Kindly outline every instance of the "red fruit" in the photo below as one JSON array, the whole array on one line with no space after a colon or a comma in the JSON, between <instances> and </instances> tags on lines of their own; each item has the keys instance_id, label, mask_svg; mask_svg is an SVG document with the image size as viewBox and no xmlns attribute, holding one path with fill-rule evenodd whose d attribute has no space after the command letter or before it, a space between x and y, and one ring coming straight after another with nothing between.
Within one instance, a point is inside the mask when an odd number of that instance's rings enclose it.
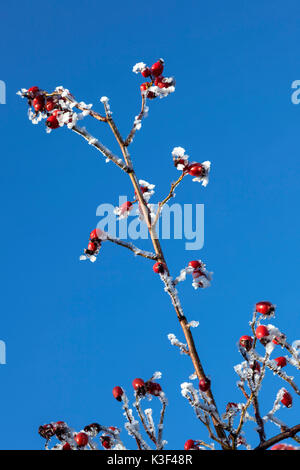
<instances>
[{"instance_id":1,"label":"red fruit","mask_svg":"<svg viewBox=\"0 0 300 470\"><path fill-rule=\"evenodd\" d=\"M203 176L203 172L204 172L203 166L199 163L194 163L190 165L189 164L187 172L191 175L197 177Z\"/></svg>"},{"instance_id":2,"label":"red fruit","mask_svg":"<svg viewBox=\"0 0 300 470\"><path fill-rule=\"evenodd\" d=\"M134 390L139 391L143 389L145 385L145 384L144 380L140 378L137 378L133 380L132 385L134 389Z\"/></svg>"},{"instance_id":3,"label":"red fruit","mask_svg":"<svg viewBox=\"0 0 300 470\"><path fill-rule=\"evenodd\" d=\"M194 270L193 274L192 272L193 279L196 279L202 276L203 276L207 277L205 273L200 270Z\"/></svg>"},{"instance_id":4,"label":"red fruit","mask_svg":"<svg viewBox=\"0 0 300 470\"><path fill-rule=\"evenodd\" d=\"M160 76L162 74L164 67L164 63L163 59L160 59L152 65L151 70L151 74L156 77Z\"/></svg>"},{"instance_id":5,"label":"red fruit","mask_svg":"<svg viewBox=\"0 0 300 470\"><path fill-rule=\"evenodd\" d=\"M241 337L239 341L240 346L246 349L246 351L249 351L251 349L253 341L252 337L248 336L249 335L245 335Z\"/></svg>"},{"instance_id":6,"label":"red fruit","mask_svg":"<svg viewBox=\"0 0 300 470\"><path fill-rule=\"evenodd\" d=\"M150 381L147 385L148 391L151 395L158 396L159 396L162 389L159 383L151 382Z\"/></svg>"},{"instance_id":7,"label":"red fruit","mask_svg":"<svg viewBox=\"0 0 300 470\"><path fill-rule=\"evenodd\" d=\"M179 166L177 165L182 165L184 167L183 170L184 171L186 171L186 169L188 165L187 161L183 159L176 159L174 163L175 167Z\"/></svg>"},{"instance_id":8,"label":"red fruit","mask_svg":"<svg viewBox=\"0 0 300 470\"><path fill-rule=\"evenodd\" d=\"M87 445L88 441L88 436L87 434L83 432L79 432L79 433L75 435L74 439L77 444L79 447L83 447Z\"/></svg>"},{"instance_id":9,"label":"red fruit","mask_svg":"<svg viewBox=\"0 0 300 470\"><path fill-rule=\"evenodd\" d=\"M259 325L261 326L258 326L255 333L257 338L260 340L264 339L269 336L269 331L267 327L263 325Z\"/></svg>"},{"instance_id":10,"label":"red fruit","mask_svg":"<svg viewBox=\"0 0 300 470\"><path fill-rule=\"evenodd\" d=\"M95 241L99 240L100 230L98 229L94 229L90 234L90 239L91 241Z\"/></svg>"},{"instance_id":11,"label":"red fruit","mask_svg":"<svg viewBox=\"0 0 300 470\"><path fill-rule=\"evenodd\" d=\"M296 447L292 446L293 445L283 444L277 444L275 445L269 449L275 451L284 450L296 450Z\"/></svg>"},{"instance_id":12,"label":"red fruit","mask_svg":"<svg viewBox=\"0 0 300 470\"><path fill-rule=\"evenodd\" d=\"M141 92L147 91L147 90L151 85L152 84L148 82L144 82L144 83L140 85Z\"/></svg>"},{"instance_id":13,"label":"red fruit","mask_svg":"<svg viewBox=\"0 0 300 470\"><path fill-rule=\"evenodd\" d=\"M35 86L32 87L27 90L28 95L29 94L33 97L37 94L38 94L40 90L39 87Z\"/></svg>"},{"instance_id":14,"label":"red fruit","mask_svg":"<svg viewBox=\"0 0 300 470\"><path fill-rule=\"evenodd\" d=\"M285 357L278 357L274 359L276 362L278 367L282 367L281 368L286 366L287 365L287 361Z\"/></svg>"},{"instance_id":15,"label":"red fruit","mask_svg":"<svg viewBox=\"0 0 300 470\"><path fill-rule=\"evenodd\" d=\"M195 260L196 261L190 261L188 265L188 266L193 268L196 269L201 267L202 265L199 261Z\"/></svg>"},{"instance_id":16,"label":"red fruit","mask_svg":"<svg viewBox=\"0 0 300 470\"><path fill-rule=\"evenodd\" d=\"M57 118L53 115L52 115L48 117L46 121L46 126L50 128L51 129L55 129L59 127L59 124Z\"/></svg>"},{"instance_id":17,"label":"red fruit","mask_svg":"<svg viewBox=\"0 0 300 470\"><path fill-rule=\"evenodd\" d=\"M293 400L291 395L285 390L281 400L281 403L288 408L290 408L292 405Z\"/></svg>"},{"instance_id":18,"label":"red fruit","mask_svg":"<svg viewBox=\"0 0 300 470\"><path fill-rule=\"evenodd\" d=\"M190 439L186 441L184 446L184 450L191 450L196 449L196 444L194 440Z\"/></svg>"},{"instance_id":19,"label":"red fruit","mask_svg":"<svg viewBox=\"0 0 300 470\"><path fill-rule=\"evenodd\" d=\"M129 211L133 204L131 203L133 202L128 201L124 203L120 206L120 210L121 214L125 214L124 213Z\"/></svg>"},{"instance_id":20,"label":"red fruit","mask_svg":"<svg viewBox=\"0 0 300 470\"><path fill-rule=\"evenodd\" d=\"M148 99L153 99L157 97L157 96L154 92L150 91L148 91L147 96Z\"/></svg>"},{"instance_id":21,"label":"red fruit","mask_svg":"<svg viewBox=\"0 0 300 470\"><path fill-rule=\"evenodd\" d=\"M101 436L101 442L102 446L106 449L110 449L111 447L111 440L109 436Z\"/></svg>"},{"instance_id":22,"label":"red fruit","mask_svg":"<svg viewBox=\"0 0 300 470\"><path fill-rule=\"evenodd\" d=\"M72 450L70 445L67 441L63 446L62 449L63 450Z\"/></svg>"},{"instance_id":23,"label":"red fruit","mask_svg":"<svg viewBox=\"0 0 300 470\"><path fill-rule=\"evenodd\" d=\"M55 106L55 100L54 102L53 98L48 98L46 102L46 106L45 106L47 111L49 111L49 112L53 110Z\"/></svg>"},{"instance_id":24,"label":"red fruit","mask_svg":"<svg viewBox=\"0 0 300 470\"><path fill-rule=\"evenodd\" d=\"M32 103L35 110L37 112L41 111L44 107L44 97L41 95L40 95L35 98L34 98Z\"/></svg>"},{"instance_id":25,"label":"red fruit","mask_svg":"<svg viewBox=\"0 0 300 470\"><path fill-rule=\"evenodd\" d=\"M87 251L94 252L97 250L97 247L95 243L91 242L89 242L88 247L87 249L89 250Z\"/></svg>"},{"instance_id":26,"label":"red fruit","mask_svg":"<svg viewBox=\"0 0 300 470\"><path fill-rule=\"evenodd\" d=\"M163 274L165 271L165 267L164 263L158 262L156 263L155 263L153 267L153 271L156 273Z\"/></svg>"},{"instance_id":27,"label":"red fruit","mask_svg":"<svg viewBox=\"0 0 300 470\"><path fill-rule=\"evenodd\" d=\"M55 435L55 430L52 424L51 423L49 424L41 425L39 428L38 433L39 433L41 437L48 440Z\"/></svg>"},{"instance_id":28,"label":"red fruit","mask_svg":"<svg viewBox=\"0 0 300 470\"><path fill-rule=\"evenodd\" d=\"M199 382L199 389L203 392L205 392L209 390L210 386L210 380L206 378L207 379L201 379Z\"/></svg>"},{"instance_id":29,"label":"red fruit","mask_svg":"<svg viewBox=\"0 0 300 470\"><path fill-rule=\"evenodd\" d=\"M121 401L122 399L122 397L124 393L123 389L119 386L115 386L112 391L114 397L117 401Z\"/></svg>"},{"instance_id":30,"label":"red fruit","mask_svg":"<svg viewBox=\"0 0 300 470\"><path fill-rule=\"evenodd\" d=\"M141 70L141 73L144 78L146 78L150 76L151 75L151 71L149 67L145 67L145 68Z\"/></svg>"},{"instance_id":31,"label":"red fruit","mask_svg":"<svg viewBox=\"0 0 300 470\"><path fill-rule=\"evenodd\" d=\"M275 310L275 307L270 302L266 301L262 301L257 303L256 304L256 312L261 314L264 315L268 315L272 314Z\"/></svg>"}]
</instances>

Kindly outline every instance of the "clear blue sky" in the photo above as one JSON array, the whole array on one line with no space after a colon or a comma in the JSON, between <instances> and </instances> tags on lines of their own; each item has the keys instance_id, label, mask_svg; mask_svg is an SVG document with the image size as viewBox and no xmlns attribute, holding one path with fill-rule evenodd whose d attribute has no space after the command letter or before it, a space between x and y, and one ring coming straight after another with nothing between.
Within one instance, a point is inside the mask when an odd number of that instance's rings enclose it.
<instances>
[{"instance_id":1,"label":"clear blue sky","mask_svg":"<svg viewBox=\"0 0 300 470\"><path fill-rule=\"evenodd\" d=\"M188 282L181 287L183 305L188 318L201 321L195 337L206 371L213 377L213 390L222 413L227 402L241 400L232 366L241 360L237 348L238 337L249 332L248 324L254 302L267 298L279 306L276 323L292 339L300 338L298 281L299 251L299 147L300 107L291 103L291 82L299 78L300 7L298 1L203 1L150 3L146 2L53 2L46 5L31 0L25 3L6 2L1 9L2 50L0 79L7 84L7 105L0 105L1 125L1 248L1 311L0 338L7 344L7 365L1 365L0 423L3 431L0 444L1 449L37 449L44 444L36 432L40 424L62 418L77 429L93 421L122 427L122 413L111 394L112 386L119 384L131 393L131 380L136 377L149 377L155 369L163 372L162 385L169 399L165 435L169 448L182 448L187 438L205 438L207 434L180 393L180 386L192 371L191 362L169 345L166 335L171 332L182 338L176 318L158 277L153 274L151 261L136 259L126 250L106 245L97 263L80 263L78 258L86 244L89 232L97 224L96 207L103 202L116 203L119 194L132 194L128 179L111 165L105 165L94 149L65 129L46 135L43 125L33 127L26 117L26 104L14 94L21 88L37 85L49 90L60 84L70 89L79 100L94 103L95 108L102 110L101 95L110 96L115 119L125 135L140 106L139 86L140 78L132 73L132 66L140 60L151 63L159 57L165 58L167 71L177 79L177 92L166 99L152 102L149 115L131 149L139 177L157 184L156 201L165 194L177 173L172 166L170 152L174 146L184 146L195 161L212 160L212 178L206 189L187 180L177 192L177 202L205 203L205 246L198 254L185 251L181 240L162 243L172 271L176 273L192 258L203 258L214 275L212 288L196 293ZM261 395L262 414L271 408L276 390L285 384L270 377ZM108 145L114 146L105 126L91 122L88 127ZM289 425L298 423L300 407L296 405L292 410L284 410L279 414ZM251 442L256 443L256 434L251 433ZM129 447L132 439L124 437Z\"/></svg>"}]
</instances>

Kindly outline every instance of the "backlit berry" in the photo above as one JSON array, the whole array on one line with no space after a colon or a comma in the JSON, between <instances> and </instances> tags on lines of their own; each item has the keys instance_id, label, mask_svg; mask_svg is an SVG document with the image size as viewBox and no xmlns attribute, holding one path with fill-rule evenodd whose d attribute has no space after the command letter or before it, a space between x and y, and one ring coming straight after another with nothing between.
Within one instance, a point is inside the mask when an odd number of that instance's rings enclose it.
<instances>
[{"instance_id":1,"label":"backlit berry","mask_svg":"<svg viewBox=\"0 0 300 470\"><path fill-rule=\"evenodd\" d=\"M156 273L163 274L165 271L165 267L164 263L158 262L156 263L155 263L153 267L153 271Z\"/></svg>"},{"instance_id":2,"label":"backlit berry","mask_svg":"<svg viewBox=\"0 0 300 470\"><path fill-rule=\"evenodd\" d=\"M281 368L286 366L287 365L287 361L285 357L278 357L273 360L277 363L277 366Z\"/></svg>"},{"instance_id":3,"label":"backlit berry","mask_svg":"<svg viewBox=\"0 0 300 470\"><path fill-rule=\"evenodd\" d=\"M80 432L75 435L74 439L78 446L79 447L83 447L87 445L88 443L88 436L87 434L83 432Z\"/></svg>"},{"instance_id":4,"label":"backlit berry","mask_svg":"<svg viewBox=\"0 0 300 470\"><path fill-rule=\"evenodd\" d=\"M209 390L210 388L210 380L206 378L207 379L201 379L199 382L199 389L203 392L205 392Z\"/></svg>"},{"instance_id":5,"label":"backlit berry","mask_svg":"<svg viewBox=\"0 0 300 470\"><path fill-rule=\"evenodd\" d=\"M246 349L246 351L250 351L250 350L252 347L253 342L253 338L252 337L247 335L243 335L240 339L239 342L240 346Z\"/></svg>"},{"instance_id":6,"label":"backlit berry","mask_svg":"<svg viewBox=\"0 0 300 470\"><path fill-rule=\"evenodd\" d=\"M199 163L194 163L189 165L187 170L190 175L197 177L203 176L204 171L203 166Z\"/></svg>"},{"instance_id":7,"label":"backlit berry","mask_svg":"<svg viewBox=\"0 0 300 470\"><path fill-rule=\"evenodd\" d=\"M196 449L196 444L194 440L190 439L186 441L184 445L184 450L192 450Z\"/></svg>"},{"instance_id":8,"label":"backlit berry","mask_svg":"<svg viewBox=\"0 0 300 470\"><path fill-rule=\"evenodd\" d=\"M51 129L55 129L59 127L59 123L56 117L57 116L52 115L48 117L46 121L46 126Z\"/></svg>"},{"instance_id":9,"label":"backlit berry","mask_svg":"<svg viewBox=\"0 0 300 470\"><path fill-rule=\"evenodd\" d=\"M290 393L285 390L282 397L281 402L282 404L288 408L290 408L292 405L293 400L291 395L290 394Z\"/></svg>"},{"instance_id":10,"label":"backlit berry","mask_svg":"<svg viewBox=\"0 0 300 470\"><path fill-rule=\"evenodd\" d=\"M275 309L274 305L267 301L262 301L257 303L256 304L256 312L261 314L264 315L268 315L272 314L275 310Z\"/></svg>"},{"instance_id":11,"label":"backlit berry","mask_svg":"<svg viewBox=\"0 0 300 470\"><path fill-rule=\"evenodd\" d=\"M122 397L124 393L123 389L119 386L115 386L112 391L112 393L114 397L117 401L122 401Z\"/></svg>"},{"instance_id":12,"label":"backlit berry","mask_svg":"<svg viewBox=\"0 0 300 470\"><path fill-rule=\"evenodd\" d=\"M160 59L152 65L151 70L151 74L156 77L160 76L162 74L164 67L164 63L163 59Z\"/></svg>"}]
</instances>

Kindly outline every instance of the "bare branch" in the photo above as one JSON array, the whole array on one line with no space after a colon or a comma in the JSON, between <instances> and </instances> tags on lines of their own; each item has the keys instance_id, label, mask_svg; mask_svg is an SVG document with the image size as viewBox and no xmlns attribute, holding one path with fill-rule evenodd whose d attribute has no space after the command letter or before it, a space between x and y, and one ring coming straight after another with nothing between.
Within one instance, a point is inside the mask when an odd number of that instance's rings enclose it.
<instances>
[{"instance_id":1,"label":"bare branch","mask_svg":"<svg viewBox=\"0 0 300 470\"><path fill-rule=\"evenodd\" d=\"M265 450L270 447L281 441L285 439L292 438L299 432L300 432L300 424L297 425L282 432L262 443L253 450Z\"/></svg>"},{"instance_id":2,"label":"bare branch","mask_svg":"<svg viewBox=\"0 0 300 470\"><path fill-rule=\"evenodd\" d=\"M180 183L184 177L185 176L185 172L182 172L181 176L177 179L177 181L172 183L170 191L168 195L163 201L159 203L156 215L152 225L155 227L162 209L165 204L173 197L174 197L174 191L175 189Z\"/></svg>"},{"instance_id":3,"label":"bare branch","mask_svg":"<svg viewBox=\"0 0 300 470\"><path fill-rule=\"evenodd\" d=\"M146 98L145 94L142 94L142 103L141 110L139 114L135 119L133 126L129 134L124 143L125 147L129 146L133 139L135 134L139 127L142 119L144 117L145 113Z\"/></svg>"},{"instance_id":4,"label":"bare branch","mask_svg":"<svg viewBox=\"0 0 300 470\"><path fill-rule=\"evenodd\" d=\"M108 234L106 240L107 240L118 245L126 248L133 252L135 255L144 257L145 258L153 260L157 260L158 259L156 254L150 252L144 251L138 248L132 244L127 242L125 242L117 238L112 237Z\"/></svg>"}]
</instances>

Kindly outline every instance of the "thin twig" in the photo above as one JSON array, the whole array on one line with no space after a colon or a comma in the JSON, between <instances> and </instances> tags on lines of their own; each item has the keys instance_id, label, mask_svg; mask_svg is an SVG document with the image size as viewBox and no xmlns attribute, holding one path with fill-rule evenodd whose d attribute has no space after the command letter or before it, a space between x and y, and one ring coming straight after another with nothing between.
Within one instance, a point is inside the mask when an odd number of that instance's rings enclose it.
<instances>
[{"instance_id":1,"label":"thin twig","mask_svg":"<svg viewBox=\"0 0 300 470\"><path fill-rule=\"evenodd\" d=\"M292 438L299 432L300 432L300 424L297 425L282 432L262 443L253 450L264 450L285 439Z\"/></svg>"},{"instance_id":2,"label":"thin twig","mask_svg":"<svg viewBox=\"0 0 300 470\"><path fill-rule=\"evenodd\" d=\"M142 101L141 110L139 114L135 119L133 126L129 134L124 143L125 147L129 146L133 139L137 129L137 127L136 123L141 121L144 115L146 101L146 97L145 94L142 94Z\"/></svg>"},{"instance_id":3,"label":"thin twig","mask_svg":"<svg viewBox=\"0 0 300 470\"><path fill-rule=\"evenodd\" d=\"M127 242L125 242L117 238L112 237L108 234L106 240L107 240L118 245L126 248L133 252L135 255L144 257L145 258L153 260L157 260L157 255L154 253L149 252L141 250L132 244Z\"/></svg>"},{"instance_id":4,"label":"thin twig","mask_svg":"<svg viewBox=\"0 0 300 470\"><path fill-rule=\"evenodd\" d=\"M170 191L168 195L163 201L159 203L157 211L155 218L153 222L153 223L154 228L158 220L160 214L164 205L173 197L174 197L174 192L175 188L179 185L185 175L185 172L182 172L181 176L177 179L177 181L172 183Z\"/></svg>"}]
</instances>

